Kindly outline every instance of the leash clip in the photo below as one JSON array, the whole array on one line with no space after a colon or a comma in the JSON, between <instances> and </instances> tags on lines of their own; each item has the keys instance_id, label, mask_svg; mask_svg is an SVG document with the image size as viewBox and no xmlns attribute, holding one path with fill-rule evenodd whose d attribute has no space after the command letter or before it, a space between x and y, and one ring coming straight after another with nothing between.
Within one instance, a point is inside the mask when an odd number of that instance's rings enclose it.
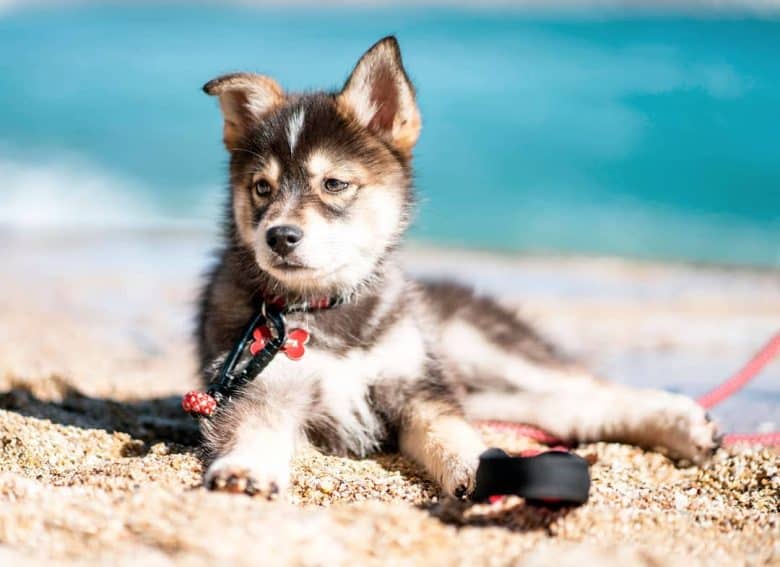
<instances>
[{"instance_id":1,"label":"leash clip","mask_svg":"<svg viewBox=\"0 0 780 567\"><path fill-rule=\"evenodd\" d=\"M237 389L255 379L267 366L284 346L287 339L286 322L281 311L268 307L264 300L260 309L245 329L240 340L234 345L222 366L217 380L209 386L206 392L188 392L182 400L182 409L193 416L211 417L220 405L228 401ZM267 326L268 322L272 328L271 335L263 344L261 349L253 353L241 369L236 370L246 351L251 347L256 329Z\"/></svg>"}]
</instances>

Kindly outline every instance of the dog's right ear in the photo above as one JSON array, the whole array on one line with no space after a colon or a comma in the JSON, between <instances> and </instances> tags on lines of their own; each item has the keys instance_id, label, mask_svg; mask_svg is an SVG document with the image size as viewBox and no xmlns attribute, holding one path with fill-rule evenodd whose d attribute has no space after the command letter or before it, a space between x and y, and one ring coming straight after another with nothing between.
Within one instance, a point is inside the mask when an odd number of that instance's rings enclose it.
<instances>
[{"instance_id":1,"label":"dog's right ear","mask_svg":"<svg viewBox=\"0 0 780 567\"><path fill-rule=\"evenodd\" d=\"M203 90L209 95L218 96L224 119L223 139L228 150L234 149L250 128L255 125L270 111L284 102L284 92L277 82L268 77L249 73L237 73L222 76L214 79L204 85Z\"/></svg>"}]
</instances>

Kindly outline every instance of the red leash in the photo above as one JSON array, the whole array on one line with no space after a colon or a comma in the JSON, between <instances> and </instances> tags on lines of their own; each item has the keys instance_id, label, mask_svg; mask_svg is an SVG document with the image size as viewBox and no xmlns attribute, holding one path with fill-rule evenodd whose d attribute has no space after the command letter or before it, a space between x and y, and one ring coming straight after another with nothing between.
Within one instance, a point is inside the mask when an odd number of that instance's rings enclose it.
<instances>
[{"instance_id":1,"label":"red leash","mask_svg":"<svg viewBox=\"0 0 780 567\"><path fill-rule=\"evenodd\" d=\"M777 332L766 345L761 348L747 364L730 378L696 400L703 408L708 409L720 403L741 389L754 378L776 356L780 353L780 332ZM530 438L538 442L549 445L561 445L562 441L547 432L531 425L494 421L480 422L495 429L513 431L518 435ZM745 443L770 447L780 447L780 431L764 433L733 433L724 435L722 441L723 446L728 446L740 443Z\"/></svg>"},{"instance_id":2,"label":"red leash","mask_svg":"<svg viewBox=\"0 0 780 567\"><path fill-rule=\"evenodd\" d=\"M780 352L780 332L778 332L763 348L759 350L747 364L730 378L709 392L698 398L698 403L707 410L720 403L735 393L742 388L758 374L771 360L775 356Z\"/></svg>"},{"instance_id":3,"label":"red leash","mask_svg":"<svg viewBox=\"0 0 780 567\"><path fill-rule=\"evenodd\" d=\"M502 431L509 431L519 436L529 438L537 442L545 445L554 446L562 445L563 443L560 439L545 431L532 425L491 420L481 420L477 423L490 427L492 429Z\"/></svg>"},{"instance_id":4,"label":"red leash","mask_svg":"<svg viewBox=\"0 0 780 567\"><path fill-rule=\"evenodd\" d=\"M720 403L741 389L757 375L780 351L780 332L778 332L756 354L744 367L727 380L697 400L699 404L708 409ZM739 433L725 434L722 443L727 446L739 443L747 443L768 446L780 446L780 431L753 434Z\"/></svg>"}]
</instances>

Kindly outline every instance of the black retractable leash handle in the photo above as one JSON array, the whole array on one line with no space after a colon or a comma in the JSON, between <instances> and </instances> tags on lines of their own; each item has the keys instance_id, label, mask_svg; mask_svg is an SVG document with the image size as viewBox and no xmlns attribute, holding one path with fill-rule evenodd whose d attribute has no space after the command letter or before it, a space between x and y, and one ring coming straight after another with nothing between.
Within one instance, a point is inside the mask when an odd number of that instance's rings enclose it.
<instances>
[{"instance_id":1,"label":"black retractable leash handle","mask_svg":"<svg viewBox=\"0 0 780 567\"><path fill-rule=\"evenodd\" d=\"M587 502L590 485L590 478L587 461L577 455L567 452L549 451L530 457L512 457L499 448L490 448L481 455L476 476L476 487L471 499L478 501L487 500L490 496L503 495L517 495L540 504L579 505Z\"/></svg>"}]
</instances>

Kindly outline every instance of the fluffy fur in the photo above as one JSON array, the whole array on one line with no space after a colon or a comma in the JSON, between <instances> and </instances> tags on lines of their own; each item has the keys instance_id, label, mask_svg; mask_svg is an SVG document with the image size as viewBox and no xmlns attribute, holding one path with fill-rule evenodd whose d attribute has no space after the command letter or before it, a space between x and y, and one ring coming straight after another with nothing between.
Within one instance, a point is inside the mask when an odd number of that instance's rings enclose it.
<instances>
[{"instance_id":1,"label":"fluffy fur","mask_svg":"<svg viewBox=\"0 0 780 567\"><path fill-rule=\"evenodd\" d=\"M205 481L210 488L270 496L285 493L291 456L300 443L313 443L327 451L361 456L391 444L422 465L449 495L467 495L473 488L478 455L486 448L468 418L495 418L537 424L573 442L603 439L665 447L680 457L701 460L715 447L715 428L691 399L658 391L639 391L601 381L566 360L516 316L489 299L475 297L469 290L444 283L421 283L406 278L395 257L413 207L411 155L421 127L414 89L406 74L396 40L389 36L365 52L340 93L287 94L271 78L244 73L224 76L207 83L204 91L219 98L224 117L224 140L230 155L230 197L222 252L203 293L198 338L204 381L211 382L223 358L265 297L280 296L291 302L328 296L342 298L346 302L336 308L288 316L289 325L309 329L312 338L306 355L298 362L279 355L260 376L202 427L209 463Z\"/></svg>"}]
</instances>

